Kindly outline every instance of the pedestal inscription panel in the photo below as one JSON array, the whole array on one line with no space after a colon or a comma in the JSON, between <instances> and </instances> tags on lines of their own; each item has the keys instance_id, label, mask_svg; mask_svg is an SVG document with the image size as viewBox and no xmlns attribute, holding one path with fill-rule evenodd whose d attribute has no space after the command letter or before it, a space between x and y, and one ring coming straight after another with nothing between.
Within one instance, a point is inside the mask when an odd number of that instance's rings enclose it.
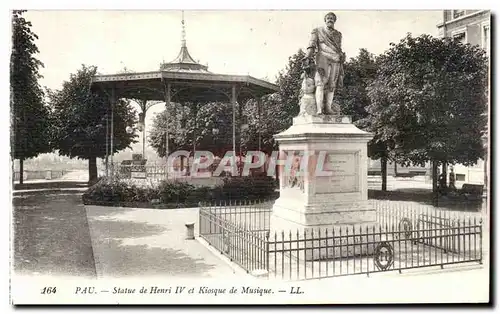
<instances>
[{"instance_id":1,"label":"pedestal inscription panel","mask_svg":"<svg viewBox=\"0 0 500 314\"><path fill-rule=\"evenodd\" d=\"M331 173L327 176L320 176L316 177L316 194L340 193L357 192L359 191L359 152L346 153L344 152L328 152L325 157L323 168L323 171Z\"/></svg>"}]
</instances>

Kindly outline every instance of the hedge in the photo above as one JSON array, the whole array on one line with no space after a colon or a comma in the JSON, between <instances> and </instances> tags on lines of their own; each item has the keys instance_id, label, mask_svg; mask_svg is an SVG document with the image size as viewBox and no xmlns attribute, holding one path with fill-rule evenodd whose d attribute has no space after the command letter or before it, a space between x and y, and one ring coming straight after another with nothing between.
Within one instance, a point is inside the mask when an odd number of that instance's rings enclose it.
<instances>
[{"instance_id":1,"label":"hedge","mask_svg":"<svg viewBox=\"0 0 500 314\"><path fill-rule=\"evenodd\" d=\"M98 205L132 207L169 208L188 207L197 207L199 202L233 201L244 200L265 200L276 197L276 183L273 177L263 176L233 177L225 177L222 184L214 187L204 186L195 186L184 181L166 180L162 181L155 186L146 186L134 184L118 179L103 178L93 185L83 194L82 198L84 205Z\"/></svg>"}]
</instances>

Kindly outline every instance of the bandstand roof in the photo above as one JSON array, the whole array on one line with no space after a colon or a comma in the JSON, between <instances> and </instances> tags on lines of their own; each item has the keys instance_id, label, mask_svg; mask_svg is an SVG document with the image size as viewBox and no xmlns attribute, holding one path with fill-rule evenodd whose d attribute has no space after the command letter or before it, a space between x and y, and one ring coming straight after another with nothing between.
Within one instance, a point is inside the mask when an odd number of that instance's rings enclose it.
<instances>
[{"instance_id":1,"label":"bandstand roof","mask_svg":"<svg viewBox=\"0 0 500 314\"><path fill-rule=\"evenodd\" d=\"M171 62L162 64L160 71L101 75L97 75L92 78L92 89L114 90L116 100L122 98L166 101L166 87L170 85L170 101L179 103L190 102L229 102L232 98L232 89L234 85L236 92L236 101L243 102L252 98L259 98L265 95L274 93L278 91L278 86L269 82L246 75L234 75L218 74L208 71L208 66L200 64L193 59L189 53L186 45L184 25L184 19L182 19L182 40L181 49L177 57Z\"/></svg>"},{"instance_id":2,"label":"bandstand roof","mask_svg":"<svg viewBox=\"0 0 500 314\"><path fill-rule=\"evenodd\" d=\"M171 88L171 101L180 103L187 102L228 102L231 98L232 88L233 84L236 88L237 101L243 101L274 93L278 91L278 86L269 82L246 75L233 75L217 74L209 72L189 71L182 71L162 70L162 71L100 75L95 76L92 80L92 84L93 88L99 88L107 90L114 89L116 99L123 98L139 98L149 100L156 100L165 101L165 88L166 84L170 84Z\"/></svg>"}]
</instances>

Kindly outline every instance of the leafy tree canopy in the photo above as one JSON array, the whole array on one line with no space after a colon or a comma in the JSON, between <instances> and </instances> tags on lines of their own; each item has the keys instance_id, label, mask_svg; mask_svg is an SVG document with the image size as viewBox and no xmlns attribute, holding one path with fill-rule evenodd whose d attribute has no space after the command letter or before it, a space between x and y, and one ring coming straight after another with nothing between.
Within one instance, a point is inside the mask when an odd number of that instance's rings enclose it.
<instances>
[{"instance_id":1,"label":"leafy tree canopy","mask_svg":"<svg viewBox=\"0 0 500 314\"><path fill-rule=\"evenodd\" d=\"M376 131L379 141L393 145L392 151L397 160L407 164L423 165L427 161L438 161L452 163L473 164L483 157L484 150L481 138L486 128L487 82L487 66L485 52L477 46L466 45L449 38L440 39L425 35L413 37L409 34L397 44L391 44L391 48L380 57L379 70L376 78L368 88L368 95L372 102L367 108L370 128Z\"/></svg>"},{"instance_id":2,"label":"leafy tree canopy","mask_svg":"<svg viewBox=\"0 0 500 314\"><path fill-rule=\"evenodd\" d=\"M350 115L354 122L364 118L368 115L366 109L371 103L370 99L368 96L367 88L376 77L378 66L376 56L367 50L362 48L357 56L344 64L344 87L339 92L339 102L343 114Z\"/></svg>"},{"instance_id":3,"label":"leafy tree canopy","mask_svg":"<svg viewBox=\"0 0 500 314\"><path fill-rule=\"evenodd\" d=\"M111 124L111 115L109 109L109 99L105 93L91 90L91 79L97 72L97 67L83 65L75 74L71 74L69 80L64 82L61 91L50 91L49 98L54 111L56 145L61 155L86 159L106 156L106 120L109 119L109 128ZM137 121L137 113L127 100L118 100L113 107L114 139L113 152L117 152L129 147L131 143L135 143L137 135L126 133L126 126L134 126Z\"/></svg>"},{"instance_id":4,"label":"leafy tree canopy","mask_svg":"<svg viewBox=\"0 0 500 314\"><path fill-rule=\"evenodd\" d=\"M39 37L31 30L32 24L23 17L24 11L14 11L12 21L12 49L10 69L11 95L10 101L12 116L12 137L13 158L22 160L36 156L41 153L51 152L50 137L51 123L49 110L44 104L44 93L38 82L41 77L39 70L44 64L35 57L39 52L35 42Z\"/></svg>"}]
</instances>

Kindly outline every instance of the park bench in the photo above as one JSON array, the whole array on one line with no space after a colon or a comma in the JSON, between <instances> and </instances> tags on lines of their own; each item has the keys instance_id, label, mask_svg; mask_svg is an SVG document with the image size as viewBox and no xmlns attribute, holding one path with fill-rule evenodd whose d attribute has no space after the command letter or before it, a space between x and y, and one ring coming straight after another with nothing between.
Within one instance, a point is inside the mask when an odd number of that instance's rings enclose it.
<instances>
[{"instance_id":1,"label":"park bench","mask_svg":"<svg viewBox=\"0 0 500 314\"><path fill-rule=\"evenodd\" d=\"M468 199L481 199L483 194L483 185L477 184L471 184L465 183L459 191L458 190L459 194L464 196Z\"/></svg>"},{"instance_id":2,"label":"park bench","mask_svg":"<svg viewBox=\"0 0 500 314\"><path fill-rule=\"evenodd\" d=\"M409 173L397 173L396 172L395 177L402 178L412 178L417 175L411 172L407 172Z\"/></svg>"},{"instance_id":3,"label":"park bench","mask_svg":"<svg viewBox=\"0 0 500 314\"><path fill-rule=\"evenodd\" d=\"M426 171L424 170L410 170L410 171L406 173L404 172L398 172L394 175L397 177L410 178L412 178L416 176L421 176L426 175Z\"/></svg>"}]
</instances>

